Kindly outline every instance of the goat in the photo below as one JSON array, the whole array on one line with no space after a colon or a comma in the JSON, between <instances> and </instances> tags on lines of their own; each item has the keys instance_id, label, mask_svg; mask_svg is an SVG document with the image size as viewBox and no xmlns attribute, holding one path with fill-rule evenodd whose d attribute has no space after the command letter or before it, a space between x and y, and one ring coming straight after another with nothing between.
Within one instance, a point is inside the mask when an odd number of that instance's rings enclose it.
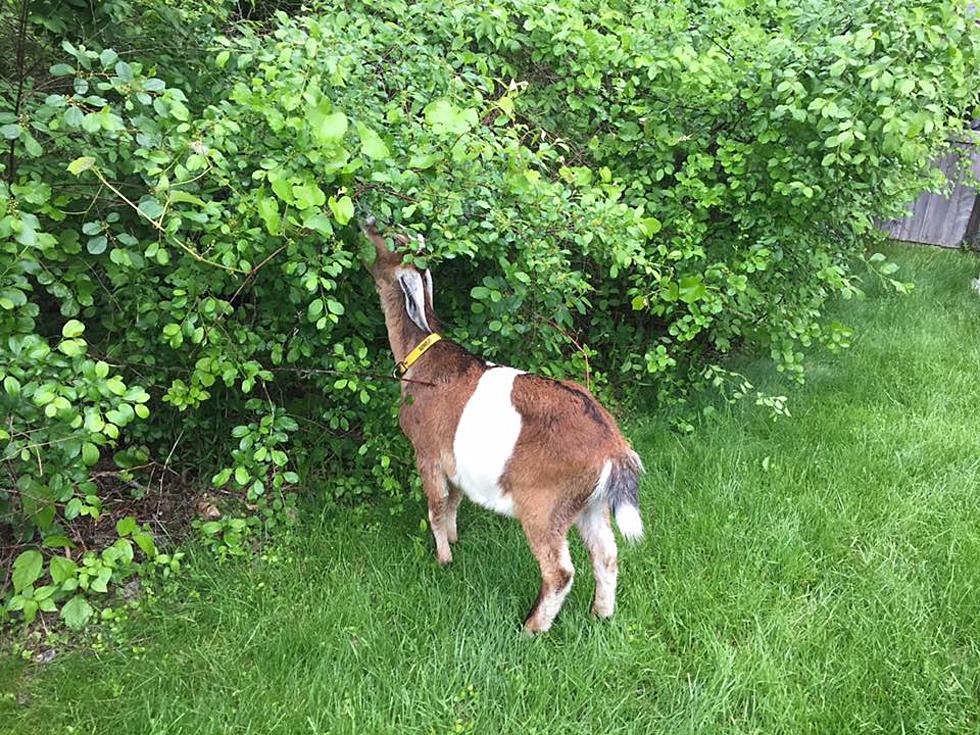
<instances>
[{"instance_id":1,"label":"goat","mask_svg":"<svg viewBox=\"0 0 980 735\"><path fill-rule=\"evenodd\" d=\"M638 508L638 483L643 464L610 415L585 388L571 381L551 379L484 361L438 333L431 273L404 262L398 246L411 244L406 235L394 234L395 250L390 250L371 216L361 226L374 246L374 261L368 266L380 298L390 344L396 361L395 375L403 379L399 424L415 448L417 467L428 503L428 517L440 565L452 562L451 544L457 542L457 510L463 494L477 504L519 520L542 573L540 592L523 624L529 635L548 631L571 587L574 573L567 542L567 531L575 524L590 555L596 585L592 612L601 619L613 615L617 580L617 548L610 522L610 509L624 538L634 542L642 537L643 527Z\"/></svg>"}]
</instances>

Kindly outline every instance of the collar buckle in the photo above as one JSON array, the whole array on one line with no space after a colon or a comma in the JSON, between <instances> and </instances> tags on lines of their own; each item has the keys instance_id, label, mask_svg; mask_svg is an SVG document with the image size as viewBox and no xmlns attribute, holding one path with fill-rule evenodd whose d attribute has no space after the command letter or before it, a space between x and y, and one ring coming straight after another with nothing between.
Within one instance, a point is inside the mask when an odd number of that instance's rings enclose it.
<instances>
[{"instance_id":1,"label":"collar buckle","mask_svg":"<svg viewBox=\"0 0 980 735\"><path fill-rule=\"evenodd\" d=\"M415 348L411 350L404 360L396 363L392 374L396 379L400 379L415 362L433 345L442 339L441 335L434 332L425 337Z\"/></svg>"}]
</instances>

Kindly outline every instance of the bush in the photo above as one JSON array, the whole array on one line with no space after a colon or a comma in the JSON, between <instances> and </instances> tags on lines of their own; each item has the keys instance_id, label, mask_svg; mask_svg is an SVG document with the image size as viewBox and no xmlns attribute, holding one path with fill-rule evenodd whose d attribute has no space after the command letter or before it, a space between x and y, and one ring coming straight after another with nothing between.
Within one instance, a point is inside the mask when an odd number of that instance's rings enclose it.
<instances>
[{"instance_id":1,"label":"bush","mask_svg":"<svg viewBox=\"0 0 980 735\"><path fill-rule=\"evenodd\" d=\"M210 519L202 530L236 550L249 530L289 520L293 487L314 484L331 500L402 496L414 480L409 451L396 429L397 384L383 379L391 361L374 292L359 264L358 211L429 238L422 264L437 263L438 298L452 336L493 358L561 376L585 376L599 390L628 398L648 389L665 405L709 384L744 396L752 386L719 366L719 356L738 348L769 350L779 369L800 378L805 347L847 344L848 329L822 317L827 298L860 294L860 260L890 282L891 266L864 255L874 216L893 214L922 188L938 184L926 166L976 104L978 36L962 2L852 3L844 9L825 1L672 4L522 0L457 6L427 1L323 3L287 14L267 4L236 20L231 4L108 3L99 12L109 13L116 36L99 36L97 23L71 23L61 5L27 20L31 33L51 43L29 49L23 27L4 86L0 130L10 149L0 165L0 302L1 458L0 521L22 544L72 545L75 519L102 513L97 474L136 478L134 466L192 467L256 512L246 524ZM14 579L17 596L47 578L40 569ZM53 582L52 603L74 600L75 588ZM37 558L29 548L18 557L33 571ZM31 58L49 62L47 73L32 72ZM782 411L781 400L755 397Z\"/></svg>"}]
</instances>

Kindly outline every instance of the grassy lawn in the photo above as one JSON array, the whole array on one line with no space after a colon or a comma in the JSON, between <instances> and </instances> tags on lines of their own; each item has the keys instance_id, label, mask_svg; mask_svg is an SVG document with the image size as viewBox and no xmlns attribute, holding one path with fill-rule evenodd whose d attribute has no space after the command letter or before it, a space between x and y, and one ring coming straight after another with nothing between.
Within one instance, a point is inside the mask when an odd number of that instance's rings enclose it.
<instances>
[{"instance_id":1,"label":"grassy lawn","mask_svg":"<svg viewBox=\"0 0 980 735\"><path fill-rule=\"evenodd\" d=\"M805 388L791 393L792 419L773 422L752 405L721 411L682 438L653 418L626 427L649 468L641 492L648 537L638 548L621 548L619 610L613 621L598 624L587 616L593 584L581 543L573 543L577 582L551 634L529 642L517 628L537 591L537 569L516 524L464 503L460 516L461 541L450 569L437 568L428 535L419 530L420 506L400 516L314 517L265 559L221 565L192 549L190 570L172 590L132 621L128 644L59 655L50 665L0 662L0 733L436 733L977 732L980 727L980 296L966 290L980 263L968 254L896 249L902 277L919 283L911 298L885 294L839 307L837 316L857 329L853 350L817 363Z\"/></svg>"}]
</instances>

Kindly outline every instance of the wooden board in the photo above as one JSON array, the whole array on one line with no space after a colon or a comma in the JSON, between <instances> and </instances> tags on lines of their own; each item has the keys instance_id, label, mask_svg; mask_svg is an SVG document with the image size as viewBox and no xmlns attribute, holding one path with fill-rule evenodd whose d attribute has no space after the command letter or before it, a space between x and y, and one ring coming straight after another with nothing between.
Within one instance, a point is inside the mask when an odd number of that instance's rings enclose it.
<instances>
[{"instance_id":1,"label":"wooden board","mask_svg":"<svg viewBox=\"0 0 980 735\"><path fill-rule=\"evenodd\" d=\"M977 205L977 193L974 187L963 181L958 168L958 159L965 155L970 157L974 176L980 176L980 154L974 144L958 144L959 150L948 154L936 162L950 180L957 181L947 197L925 192L910 206L910 216L901 219L883 223L879 226L897 240L932 244L947 247L960 247L966 239L973 240L976 236L977 219L980 214L980 209ZM978 216L974 216L976 207Z\"/></svg>"}]
</instances>

